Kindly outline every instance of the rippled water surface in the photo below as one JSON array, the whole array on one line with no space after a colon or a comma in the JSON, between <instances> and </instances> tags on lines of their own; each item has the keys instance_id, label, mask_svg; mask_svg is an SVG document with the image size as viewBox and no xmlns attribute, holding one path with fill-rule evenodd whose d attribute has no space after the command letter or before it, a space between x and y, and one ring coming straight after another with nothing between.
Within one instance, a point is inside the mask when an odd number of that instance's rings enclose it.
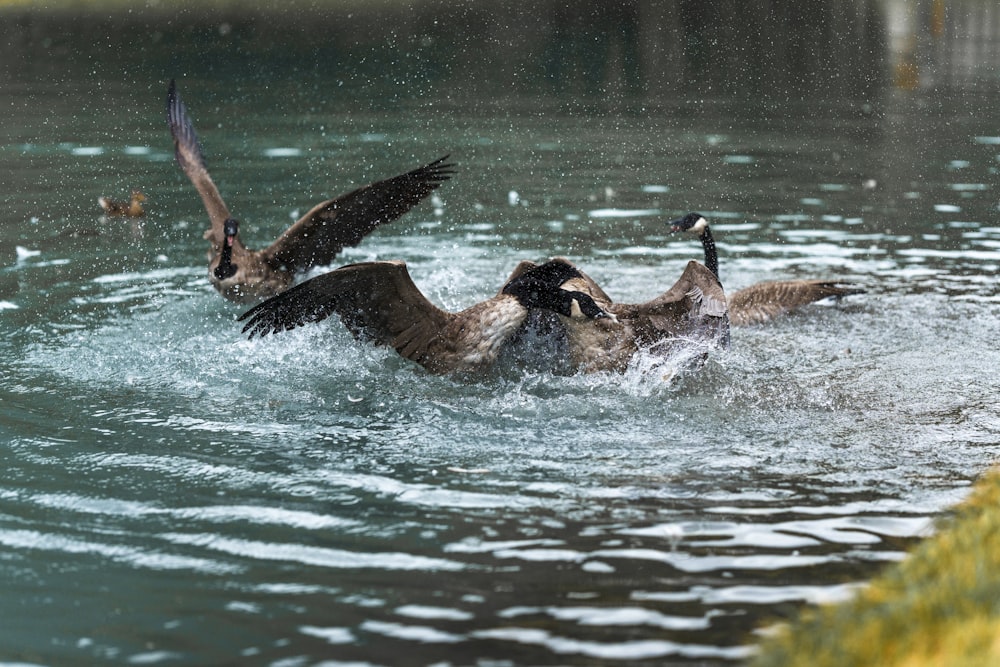
<instances>
[{"instance_id":1,"label":"rippled water surface","mask_svg":"<svg viewBox=\"0 0 1000 667\"><path fill-rule=\"evenodd\" d=\"M640 358L626 375L569 376L512 372L472 382L433 376L388 352L355 343L336 320L263 340L245 341L233 319L242 310L220 298L207 283L201 202L175 165L162 111L166 79L115 87L97 104L88 83L7 90L14 113L0 135L0 162L13 180L0 196L0 339L3 419L0 423L0 658L39 664L114 662L442 664L737 664L750 654L756 631L806 604L842 598L929 531L933 517L960 497L1000 451L997 393L1000 241L997 180L1000 129L976 111L999 101L890 93L881 109L825 102L754 111L712 99L634 108L569 108L549 100L409 101L379 111L320 87L262 86L191 77L178 82L202 138L211 171L252 246L263 246L313 202L449 153L460 168L436 198L344 254L341 260L405 259L419 287L441 306L456 310L492 294L519 260L569 255L619 300L644 300L668 288L700 247L667 233L666 220L697 209L713 221L727 289L778 278L824 277L860 283L868 294L810 308L768 325L733 330L731 350L715 354L700 372L674 375L671 365ZM139 224L100 219L97 196L125 196L132 186L147 192L149 215Z\"/></svg>"}]
</instances>

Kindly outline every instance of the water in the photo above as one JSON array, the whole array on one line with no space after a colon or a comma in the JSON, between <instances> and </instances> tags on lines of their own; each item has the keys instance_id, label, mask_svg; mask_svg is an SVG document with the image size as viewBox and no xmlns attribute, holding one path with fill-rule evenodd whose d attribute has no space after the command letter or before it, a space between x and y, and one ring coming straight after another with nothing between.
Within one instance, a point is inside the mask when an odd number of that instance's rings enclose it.
<instances>
[{"instance_id":1,"label":"water","mask_svg":"<svg viewBox=\"0 0 1000 667\"><path fill-rule=\"evenodd\" d=\"M663 222L691 209L708 215L720 245L722 281L733 290L767 278L824 277L858 282L869 292L836 305L819 305L765 326L733 329L732 347L692 374L640 358L625 376L506 373L476 383L431 375L390 353L355 343L336 320L248 343L234 320L242 309L222 300L207 283L201 202L173 162L162 110L167 81L102 81L102 105L89 98L95 80L12 86L0 153L8 179L0 228L1 419L0 424L0 659L25 663L488 664L740 664L759 630L808 603L840 599L910 547L1000 452L996 378L1000 227L997 223L998 131L987 113L999 101L993 94L888 93L877 109L848 101L809 101L753 110L731 100L707 98L581 108L556 97L422 98L375 105L316 86L192 76L179 80L216 181L251 245L259 248L315 201L450 153L460 169L431 202L344 253L341 260L404 259L428 298L454 311L492 294L518 260L568 255L621 301L640 301L665 290L699 249L694 241L669 235ZM132 186L147 192L149 215L139 224L100 220L97 196L124 197Z\"/></svg>"}]
</instances>

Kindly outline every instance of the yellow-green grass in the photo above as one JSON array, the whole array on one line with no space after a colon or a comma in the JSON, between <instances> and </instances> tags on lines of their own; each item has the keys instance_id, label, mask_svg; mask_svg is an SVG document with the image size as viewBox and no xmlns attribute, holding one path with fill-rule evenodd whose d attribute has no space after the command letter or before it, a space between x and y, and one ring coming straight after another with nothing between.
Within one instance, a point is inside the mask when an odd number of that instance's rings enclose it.
<instances>
[{"instance_id":1,"label":"yellow-green grass","mask_svg":"<svg viewBox=\"0 0 1000 667\"><path fill-rule=\"evenodd\" d=\"M765 641L752 667L930 667L979 667L1000 664L1000 471L994 470L981 478L969 498L939 522L938 532L915 548L902 562L892 566L847 602L804 611L800 618Z\"/></svg>"}]
</instances>

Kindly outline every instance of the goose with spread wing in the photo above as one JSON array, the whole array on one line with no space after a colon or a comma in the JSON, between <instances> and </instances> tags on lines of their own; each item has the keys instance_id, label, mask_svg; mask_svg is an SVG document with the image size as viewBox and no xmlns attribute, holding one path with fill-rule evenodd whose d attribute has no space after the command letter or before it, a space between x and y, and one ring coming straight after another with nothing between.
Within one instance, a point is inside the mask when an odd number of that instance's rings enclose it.
<instances>
[{"instance_id":1,"label":"goose with spread wing","mask_svg":"<svg viewBox=\"0 0 1000 667\"><path fill-rule=\"evenodd\" d=\"M239 221L233 218L208 172L194 127L177 90L175 81L171 80L167 96L167 120L174 141L176 161L199 193L212 224L204 236L210 243L209 280L226 299L241 303L252 302L278 294L292 284L295 274L330 263L344 247L355 246L378 226L399 218L451 177L454 165L448 164L446 156L406 173L359 188L339 197L322 202L312 208L270 245L261 250L249 250L240 239Z\"/></svg>"},{"instance_id":2,"label":"goose with spread wing","mask_svg":"<svg viewBox=\"0 0 1000 667\"><path fill-rule=\"evenodd\" d=\"M729 317L732 325L738 326L765 322L805 305L830 297L838 299L846 296L864 293L863 289L838 281L816 280L765 281L730 293L728 300ZM707 220L700 213L692 212L670 223L672 231L682 231L697 235L703 246L706 267L718 277L719 273L716 245Z\"/></svg>"},{"instance_id":3,"label":"goose with spread wing","mask_svg":"<svg viewBox=\"0 0 1000 667\"><path fill-rule=\"evenodd\" d=\"M527 261L520 264L497 295L458 312L449 312L432 304L414 283L403 261L378 261L347 265L305 281L257 305L241 315L239 321L247 321L242 331L252 338L292 329L305 324L320 321L336 314L356 339L394 348L400 356L414 361L433 373L481 373L490 369L524 323L531 309L551 310L571 320L614 320L613 316L599 307L590 295L559 287L579 274L566 262L551 262L537 266Z\"/></svg>"},{"instance_id":4,"label":"goose with spread wing","mask_svg":"<svg viewBox=\"0 0 1000 667\"><path fill-rule=\"evenodd\" d=\"M434 373L481 372L491 367L504 352L517 357L525 351L516 349L525 339L525 328L551 317L545 326L546 334L564 339L568 359L551 359L552 365L584 372L623 371L637 351L676 344L689 344L696 340L729 344L725 296L716 277L698 262L690 262L680 278L667 292L643 304L614 303L592 279L566 260L558 258L539 265L525 260L518 265L497 296L454 314L434 306L414 284L403 262L389 261L349 265L304 282L250 309L238 318L251 338L290 329L337 314L355 338L393 347L401 356L415 361Z\"/></svg>"}]
</instances>

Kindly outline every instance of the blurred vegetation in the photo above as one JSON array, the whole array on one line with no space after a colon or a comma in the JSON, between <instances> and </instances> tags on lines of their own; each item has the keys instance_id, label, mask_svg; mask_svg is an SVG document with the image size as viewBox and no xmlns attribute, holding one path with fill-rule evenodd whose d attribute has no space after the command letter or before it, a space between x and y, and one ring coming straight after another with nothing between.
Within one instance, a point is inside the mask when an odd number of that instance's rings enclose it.
<instances>
[{"instance_id":1,"label":"blurred vegetation","mask_svg":"<svg viewBox=\"0 0 1000 667\"><path fill-rule=\"evenodd\" d=\"M938 533L924 542L902 562L890 568L849 601L804 612L799 619L766 642L752 667L923 667L927 666L974 667L1000 664L1000 470L996 470L981 479L970 498L940 522Z\"/></svg>"}]
</instances>

